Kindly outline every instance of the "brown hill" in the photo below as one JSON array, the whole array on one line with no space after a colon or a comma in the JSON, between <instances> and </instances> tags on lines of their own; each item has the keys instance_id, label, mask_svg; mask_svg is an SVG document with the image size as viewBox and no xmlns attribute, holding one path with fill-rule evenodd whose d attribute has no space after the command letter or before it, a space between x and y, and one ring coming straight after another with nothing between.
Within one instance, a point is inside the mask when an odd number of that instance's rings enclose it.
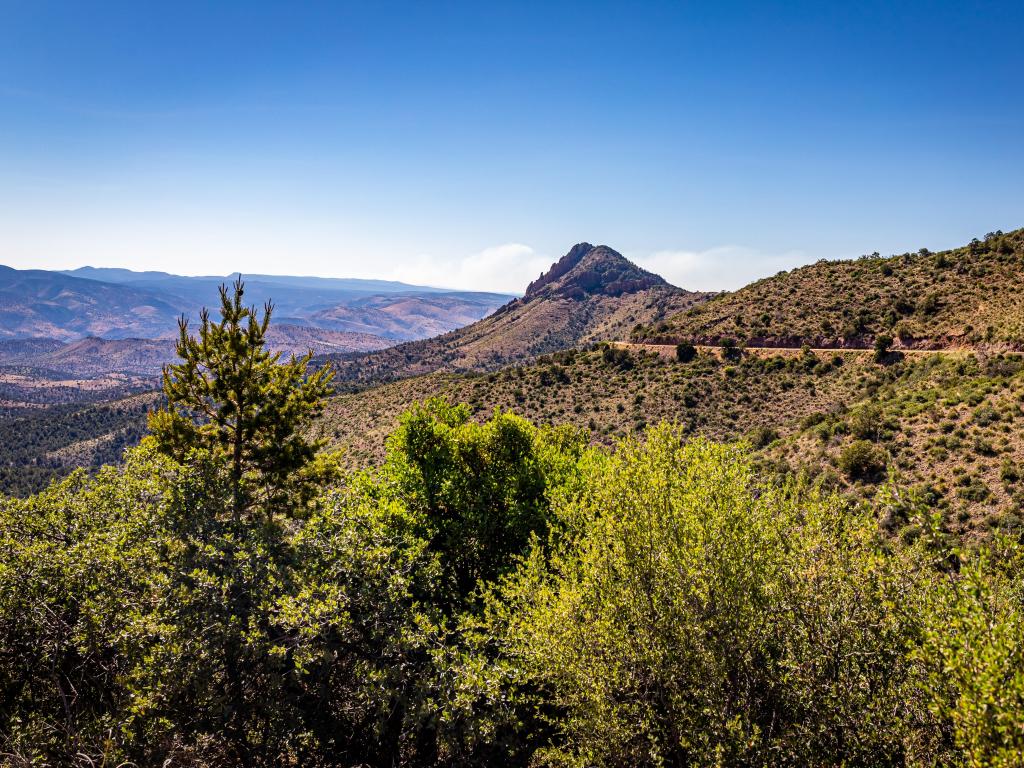
<instances>
[{"instance_id":1,"label":"brown hill","mask_svg":"<svg viewBox=\"0 0 1024 768\"><path fill-rule=\"evenodd\" d=\"M170 338L148 339L106 339L90 337L69 343L46 343L42 340L33 340L32 344L8 345L25 352L19 356L3 358L5 363L42 369L76 377L91 377L117 372L148 376L159 375L164 364L172 361L176 358L175 340ZM311 350L316 354L359 352L384 348L393 342L378 336L283 324L271 326L267 333L268 347L286 354L302 355Z\"/></svg>"},{"instance_id":2,"label":"brown hill","mask_svg":"<svg viewBox=\"0 0 1024 768\"><path fill-rule=\"evenodd\" d=\"M117 285L41 270L17 270L0 265L0 338L44 337L68 341L91 335L111 338L163 336L173 332L177 318L199 309L188 301L177 296L121 285Z\"/></svg>"},{"instance_id":3,"label":"brown hill","mask_svg":"<svg viewBox=\"0 0 1024 768\"><path fill-rule=\"evenodd\" d=\"M636 324L656 323L703 300L707 294L690 292L670 285L661 278L636 266L611 248L582 243L575 246L545 274L529 285L523 297L510 302L480 321L435 338L407 343L366 355L330 358L338 372L338 381L357 386L436 371L493 370L552 352L602 340L624 338Z\"/></svg>"},{"instance_id":4,"label":"brown hill","mask_svg":"<svg viewBox=\"0 0 1024 768\"><path fill-rule=\"evenodd\" d=\"M334 330L287 324L275 325L271 323L267 333L268 344L273 350L288 354L302 355L311 350L316 354L363 352L382 349L391 346L394 342L379 335L369 333Z\"/></svg>"},{"instance_id":5,"label":"brown hill","mask_svg":"<svg viewBox=\"0 0 1024 768\"><path fill-rule=\"evenodd\" d=\"M307 324L355 333L368 333L400 341L405 341L436 336L479 320L506 302L509 296L499 294L461 292L446 293L377 295L361 298L318 311L310 315Z\"/></svg>"},{"instance_id":6,"label":"brown hill","mask_svg":"<svg viewBox=\"0 0 1024 768\"><path fill-rule=\"evenodd\" d=\"M822 261L752 283L736 292L722 294L673 318L664 327L639 329L634 339L715 343L728 337L756 346L868 347L880 333L895 337L897 347L940 348L984 345L991 349L1015 350L1024 347L1024 229L1009 233L993 233L964 247L934 254L926 250L884 258L874 255L846 261Z\"/></svg>"}]
</instances>

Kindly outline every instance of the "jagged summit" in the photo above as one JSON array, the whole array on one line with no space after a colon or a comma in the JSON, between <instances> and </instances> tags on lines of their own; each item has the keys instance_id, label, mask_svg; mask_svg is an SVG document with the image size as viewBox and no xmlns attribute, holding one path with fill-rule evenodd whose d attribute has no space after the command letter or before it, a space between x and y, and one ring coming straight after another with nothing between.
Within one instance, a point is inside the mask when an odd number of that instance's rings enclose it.
<instances>
[{"instance_id":1,"label":"jagged summit","mask_svg":"<svg viewBox=\"0 0 1024 768\"><path fill-rule=\"evenodd\" d=\"M565 298L579 300L591 295L619 296L643 291L656 286L669 286L664 279L635 265L616 251L605 245L595 246L585 242L576 245L546 272L528 286L522 301L529 301L540 296Z\"/></svg>"}]
</instances>

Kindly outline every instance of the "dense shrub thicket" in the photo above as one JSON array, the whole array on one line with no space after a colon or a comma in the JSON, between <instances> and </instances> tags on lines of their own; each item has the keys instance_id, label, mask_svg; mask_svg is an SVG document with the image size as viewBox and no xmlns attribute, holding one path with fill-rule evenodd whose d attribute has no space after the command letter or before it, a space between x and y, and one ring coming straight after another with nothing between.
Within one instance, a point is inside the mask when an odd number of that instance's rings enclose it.
<instances>
[{"instance_id":1,"label":"dense shrub thicket","mask_svg":"<svg viewBox=\"0 0 1024 768\"><path fill-rule=\"evenodd\" d=\"M199 450L182 463L161 455L151 441L129 452L127 464L90 478L79 474L28 500L6 500L0 509L0 712L4 755L11 764L267 765L522 764L575 765L1017 765L1024 745L1023 556L1019 544L1000 539L978 551L956 551L922 518L923 535L911 545L882 537L873 510L800 485L762 486L742 448L685 440L671 426L653 430L644 443L623 442L613 453L584 448L577 435L537 428L507 413L478 426L459 408L433 402L407 414L380 472L347 478L309 502L300 515L232 519L230 486L216 461Z\"/></svg>"},{"instance_id":2,"label":"dense shrub thicket","mask_svg":"<svg viewBox=\"0 0 1024 768\"><path fill-rule=\"evenodd\" d=\"M432 400L405 414L380 468L345 476L302 435L327 383L326 373L305 377L305 360L282 362L261 350L266 322L240 304L241 286L224 298L221 324L204 319L198 340L182 329L182 363L167 372L168 407L152 418L154 436L128 452L124 466L72 477L27 500L0 500L0 752L8 765L177 766L679 765L1015 766L1024 748L1024 547L1000 536L968 551L953 545L926 506L890 480L874 505L859 504L798 481L780 486L758 478L745 447L689 439L671 424L649 430L644 440L595 450L577 430L542 428L503 411L476 424L465 407ZM877 521L895 516L915 521L917 536L888 538Z\"/></svg>"}]
</instances>

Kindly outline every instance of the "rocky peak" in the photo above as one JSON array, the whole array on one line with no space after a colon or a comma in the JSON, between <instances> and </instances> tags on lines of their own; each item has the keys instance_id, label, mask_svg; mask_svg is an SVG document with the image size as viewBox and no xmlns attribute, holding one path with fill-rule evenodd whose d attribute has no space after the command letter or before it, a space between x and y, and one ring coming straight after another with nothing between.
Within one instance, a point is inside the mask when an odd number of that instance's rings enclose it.
<instances>
[{"instance_id":1,"label":"rocky peak","mask_svg":"<svg viewBox=\"0 0 1024 768\"><path fill-rule=\"evenodd\" d=\"M577 300L593 295L619 296L623 294L638 292L656 286L669 286L661 277L640 268L612 249L606 246L593 246L588 243L579 243L528 287L522 301L527 301L542 296L565 298Z\"/></svg>"}]
</instances>

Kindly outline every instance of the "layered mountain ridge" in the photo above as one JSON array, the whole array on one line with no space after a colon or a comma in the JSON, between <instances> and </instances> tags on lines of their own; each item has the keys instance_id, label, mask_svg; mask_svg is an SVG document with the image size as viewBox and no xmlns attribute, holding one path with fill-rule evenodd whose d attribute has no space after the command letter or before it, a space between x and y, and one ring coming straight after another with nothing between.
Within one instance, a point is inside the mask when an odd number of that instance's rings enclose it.
<instances>
[{"instance_id":1,"label":"layered mountain ridge","mask_svg":"<svg viewBox=\"0 0 1024 768\"><path fill-rule=\"evenodd\" d=\"M201 307L216 305L218 287L234 277L186 277L159 272L136 272L120 269L83 268L67 272L40 270L19 270L0 266L0 339L50 338L69 343L84 338L171 338L177 334L177 319L182 316L196 318ZM507 294L439 289L389 281L257 275L245 278L247 302L257 305L273 302L277 323L371 335L387 340L375 346L431 336L479 319L513 298ZM349 351L367 350L366 344L356 344Z\"/></svg>"}]
</instances>

